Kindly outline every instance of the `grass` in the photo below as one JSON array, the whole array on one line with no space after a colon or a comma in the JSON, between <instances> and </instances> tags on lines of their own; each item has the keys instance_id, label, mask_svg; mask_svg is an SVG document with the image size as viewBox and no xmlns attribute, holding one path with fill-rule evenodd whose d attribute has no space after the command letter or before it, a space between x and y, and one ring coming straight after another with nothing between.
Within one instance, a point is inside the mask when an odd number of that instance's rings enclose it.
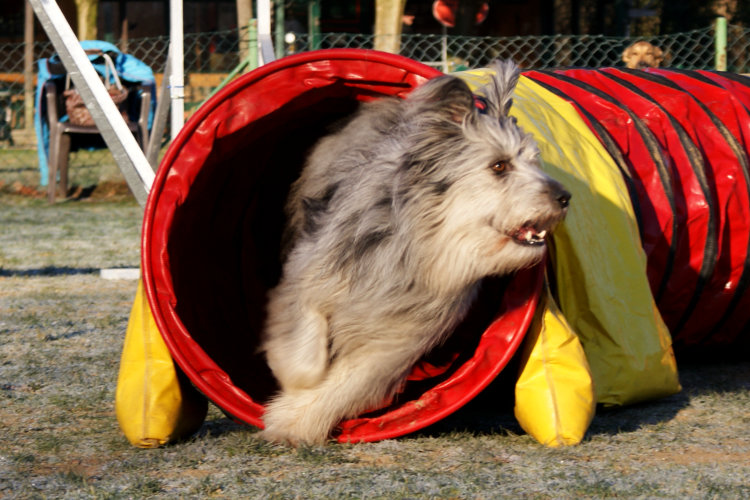
<instances>
[{"instance_id":1,"label":"grass","mask_svg":"<svg viewBox=\"0 0 750 500\"><path fill-rule=\"evenodd\" d=\"M44 200L0 189L0 474L0 498L610 498L749 498L750 490L750 361L681 365L682 393L656 401L597 413L583 444L554 450L540 445L518 428L508 404L494 404L489 397L419 433L374 443L292 449L260 441L252 428L236 424L213 405L201 430L192 438L160 449L144 450L133 448L120 432L113 409L119 356L136 285L133 281L105 281L98 276L100 267L138 267L141 208L130 198L76 200L48 205ZM0 181L10 186L17 172L4 172L0 165Z\"/></svg>"}]
</instances>

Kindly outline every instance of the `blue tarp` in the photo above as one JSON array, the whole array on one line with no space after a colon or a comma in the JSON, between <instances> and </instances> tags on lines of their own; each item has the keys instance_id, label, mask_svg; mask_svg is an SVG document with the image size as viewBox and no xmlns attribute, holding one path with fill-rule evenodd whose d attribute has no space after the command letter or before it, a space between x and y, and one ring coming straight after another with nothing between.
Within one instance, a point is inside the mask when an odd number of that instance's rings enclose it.
<instances>
[{"instance_id":1,"label":"blue tarp","mask_svg":"<svg viewBox=\"0 0 750 500\"><path fill-rule=\"evenodd\" d=\"M35 100L36 100L35 129L37 137L40 178L40 185L45 187L48 183L49 125L47 122L46 103L43 98L43 89L46 81L64 79L66 74L57 54L47 59L41 59L37 62L38 72ZM149 118L149 130L156 103L155 79L152 69L140 60L131 55L123 53L114 45L108 42L93 40L88 40L79 42L85 51L97 50L110 54L120 79L126 83L138 84L151 88L151 110ZM105 72L104 65L94 63L99 56L95 55L88 56L98 73L104 77ZM131 116L135 120L137 116Z\"/></svg>"}]
</instances>

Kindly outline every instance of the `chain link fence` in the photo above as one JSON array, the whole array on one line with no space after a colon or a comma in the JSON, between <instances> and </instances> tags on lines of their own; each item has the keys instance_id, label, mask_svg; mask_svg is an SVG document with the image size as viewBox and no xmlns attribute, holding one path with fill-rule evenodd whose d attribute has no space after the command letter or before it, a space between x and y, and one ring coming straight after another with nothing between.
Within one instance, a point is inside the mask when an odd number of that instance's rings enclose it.
<instances>
[{"instance_id":1,"label":"chain link fence","mask_svg":"<svg viewBox=\"0 0 750 500\"><path fill-rule=\"evenodd\" d=\"M568 67L593 67L622 66L621 58L623 50L636 39L595 35L560 35L525 37L458 37L435 35L402 35L401 40L401 55L450 71L486 66L492 60L498 58L512 58L526 69L544 69ZM646 39L661 48L667 55L666 65L687 69L712 69L714 65L715 50L713 28ZM346 35L323 34L312 44L309 35L301 36L289 47L293 50L304 51L316 48L351 47L373 47L375 35ZM750 46L750 38L746 38L738 55Z\"/></svg>"},{"instance_id":2,"label":"chain link fence","mask_svg":"<svg viewBox=\"0 0 750 500\"><path fill-rule=\"evenodd\" d=\"M622 51L636 39L595 35L563 35L516 37L475 37L405 34L401 36L401 55L449 71L481 67L498 57L515 59L524 69L621 66ZM24 91L24 44L0 44L0 169L17 169L26 185L37 185L39 181L33 120L25 106L28 97ZM241 54L256 44L249 38L247 29L218 32L186 34L184 40L186 87L185 103L188 114L198 107L244 60ZM685 69L714 69L716 52L714 27L687 32L645 38L662 49L666 57L663 66ZM374 48L375 35L327 33L312 36L306 33L297 33L289 37L278 56L322 48ZM75 184L100 181L103 176L119 176L110 154L105 151L78 150L70 155L71 180ZM165 36L129 40L122 49L148 64L157 76L157 84L161 81L167 57L169 38ZM730 24L727 35L727 71L740 73L750 72L750 29ZM55 50L49 42L39 42L34 45L34 61L52 56Z\"/></svg>"}]
</instances>

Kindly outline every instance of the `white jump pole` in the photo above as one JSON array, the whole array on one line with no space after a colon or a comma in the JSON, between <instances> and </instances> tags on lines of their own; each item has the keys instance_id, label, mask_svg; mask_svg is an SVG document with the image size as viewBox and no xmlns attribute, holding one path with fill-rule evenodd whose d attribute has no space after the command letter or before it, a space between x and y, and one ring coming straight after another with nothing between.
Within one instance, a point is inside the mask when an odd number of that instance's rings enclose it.
<instances>
[{"instance_id":1,"label":"white jump pole","mask_svg":"<svg viewBox=\"0 0 750 500\"><path fill-rule=\"evenodd\" d=\"M275 54L271 34L271 15L270 0L258 0L257 5L258 29L258 38L260 47L259 56L259 66L275 60ZM280 5L277 3L276 8L283 8L283 1Z\"/></svg>"},{"instance_id":2,"label":"white jump pole","mask_svg":"<svg viewBox=\"0 0 750 500\"><path fill-rule=\"evenodd\" d=\"M170 0L170 66L169 85L171 104L171 136L173 140L184 125L184 54L183 39L184 35L183 24L183 7L182 0Z\"/></svg>"},{"instance_id":3,"label":"white jump pole","mask_svg":"<svg viewBox=\"0 0 750 500\"><path fill-rule=\"evenodd\" d=\"M155 176L153 171L137 142L111 98L99 76L84 51L57 4L54 0L29 0L40 23L46 32L75 86L78 90L85 104L90 111L94 121L113 156L135 198L140 204L144 206Z\"/></svg>"}]
</instances>

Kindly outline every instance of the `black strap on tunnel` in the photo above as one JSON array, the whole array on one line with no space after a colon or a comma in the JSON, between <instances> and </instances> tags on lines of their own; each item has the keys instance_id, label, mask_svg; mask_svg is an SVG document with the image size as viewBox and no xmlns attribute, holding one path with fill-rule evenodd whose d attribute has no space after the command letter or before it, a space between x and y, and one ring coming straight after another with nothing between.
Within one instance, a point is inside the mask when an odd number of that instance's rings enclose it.
<instances>
[{"instance_id":1,"label":"black strap on tunnel","mask_svg":"<svg viewBox=\"0 0 750 500\"><path fill-rule=\"evenodd\" d=\"M669 68L669 72L683 75L700 82L719 88L723 88L720 84L704 75L696 71L676 68ZM723 74L720 72L711 72L714 73L719 74L725 78L728 74Z\"/></svg>"},{"instance_id":2,"label":"black strap on tunnel","mask_svg":"<svg viewBox=\"0 0 750 500\"><path fill-rule=\"evenodd\" d=\"M698 182L704 197L708 205L708 218L707 231L701 268L698 274L695 290L679 321L672 331L673 338L680 332L691 315L698 302L707 282L713 274L716 265L718 250L717 219L716 208L706 174L706 169L702 154L679 122L654 98L636 85L629 81L603 71L602 74L652 103L663 112L676 132ZM670 87L687 94L686 92L665 78L639 70L631 70L623 68L621 70L639 78Z\"/></svg>"},{"instance_id":3,"label":"black strap on tunnel","mask_svg":"<svg viewBox=\"0 0 750 500\"><path fill-rule=\"evenodd\" d=\"M677 213L674 192L672 186L672 175L663 156L659 143L653 134L637 115L620 101L591 85L566 75L549 71L538 71L541 73L566 83L577 87L621 109L628 114L634 125L636 131L641 137L657 169L663 190L673 214ZM672 217L672 236L662 277L654 296L657 302L663 293L673 270L678 238L677 237L679 229L676 218ZM628 165L619 148L614 142L607 131L605 135L600 133L600 137L606 136L611 142L611 148L617 151L618 157L622 159L623 164ZM601 128L607 130L601 124L580 106L578 107L586 113L586 117L594 124ZM535 80L558 95L566 95L562 91L542 82ZM639 199L633 194L632 178L629 172L625 179L631 178L627 189L631 192L631 199ZM637 214L640 229L643 224L641 217L640 207ZM568 97L571 101L576 102L576 98ZM605 143L605 147L609 150L610 146ZM619 164L620 159L613 157Z\"/></svg>"},{"instance_id":4,"label":"black strap on tunnel","mask_svg":"<svg viewBox=\"0 0 750 500\"><path fill-rule=\"evenodd\" d=\"M750 88L750 77L735 73L717 71L718 72L715 73L725 78L734 82Z\"/></svg>"}]
</instances>

